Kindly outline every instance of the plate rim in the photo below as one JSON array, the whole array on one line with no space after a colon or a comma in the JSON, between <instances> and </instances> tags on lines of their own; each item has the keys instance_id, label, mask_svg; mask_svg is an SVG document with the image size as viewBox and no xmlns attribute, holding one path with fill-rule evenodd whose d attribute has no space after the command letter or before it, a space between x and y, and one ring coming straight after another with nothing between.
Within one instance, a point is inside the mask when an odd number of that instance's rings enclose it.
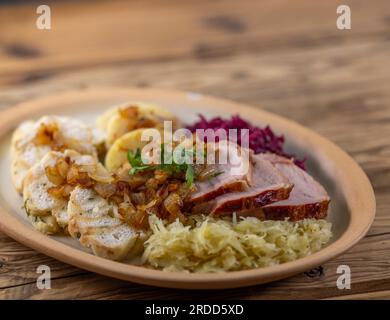
<instances>
[{"instance_id":1,"label":"plate rim","mask_svg":"<svg viewBox=\"0 0 390 320\"><path fill-rule=\"evenodd\" d=\"M0 138L4 137L16 125L23 120L27 120L35 111L54 110L59 108L59 104L101 98L101 102L114 96L139 97L153 96L181 101L185 101L186 105L198 104L200 99L222 111L226 108L239 109L241 114L255 113L257 117L263 116L273 126L272 121L279 122L278 126L286 128L307 143L317 142L321 145L322 151L318 156L326 154L328 159L338 160L345 178L349 183L343 186L354 197L348 201L348 205L361 206L359 212L364 211L363 215L358 215L357 209L352 208L349 223L344 233L334 242L314 254L300 259L275 266L238 271L232 271L223 273L199 274L174 272L166 272L104 259L57 241L52 238L27 227L0 204L0 230L17 241L36 250L63 262L94 272L108 276L128 281L161 287L187 289L217 289L241 287L269 282L281 279L317 266L338 256L352 247L367 233L375 217L376 204L374 191L368 177L356 161L337 145L310 129L294 121L264 110L236 102L201 94L196 96L192 93L174 90L143 88L90 88L82 90L75 90L52 94L20 103L0 112Z\"/></svg>"}]
</instances>

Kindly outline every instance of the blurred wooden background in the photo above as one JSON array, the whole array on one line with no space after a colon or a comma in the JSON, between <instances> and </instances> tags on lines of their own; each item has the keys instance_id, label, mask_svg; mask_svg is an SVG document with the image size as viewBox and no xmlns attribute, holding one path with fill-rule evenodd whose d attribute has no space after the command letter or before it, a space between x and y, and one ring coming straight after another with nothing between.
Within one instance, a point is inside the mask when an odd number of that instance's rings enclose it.
<instances>
[{"instance_id":1,"label":"blurred wooden background","mask_svg":"<svg viewBox=\"0 0 390 320\"><path fill-rule=\"evenodd\" d=\"M204 93L247 103L259 108L264 108L293 119L319 132L345 149L361 164L373 183L377 199L377 217L367 237L342 256L325 264L323 269L266 285L214 292L168 290L128 283L87 272L52 259L21 245L0 232L0 298L64 299L73 298L109 299L146 298L244 298L248 299L375 298L390 298L390 26L390 2L386 0L324 1L296 0L251 1L220 0L216 1L147 0L143 1L48 1L52 11L52 30L38 30L35 26L37 4L20 1L0 2L0 109L9 108L16 103L40 96L73 89L82 90L89 87L122 86L172 88ZM352 30L337 30L336 25L336 8L340 3L350 5L352 13ZM36 286L36 269L41 263L52 267L52 290L38 290ZM350 265L352 272L352 290L338 290L336 286L336 267L341 264Z\"/></svg>"}]
</instances>

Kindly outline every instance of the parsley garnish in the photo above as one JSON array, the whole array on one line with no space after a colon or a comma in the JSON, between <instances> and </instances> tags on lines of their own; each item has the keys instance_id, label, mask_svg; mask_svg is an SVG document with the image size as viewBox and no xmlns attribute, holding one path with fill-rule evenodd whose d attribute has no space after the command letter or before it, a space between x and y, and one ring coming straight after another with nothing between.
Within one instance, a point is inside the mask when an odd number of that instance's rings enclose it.
<instances>
[{"instance_id":1,"label":"parsley garnish","mask_svg":"<svg viewBox=\"0 0 390 320\"><path fill-rule=\"evenodd\" d=\"M144 164L141 157L141 153L140 149L137 149L135 153L133 151L129 150L127 155L128 159L128 161L130 164L132 168L131 169L129 172L129 174L133 175L140 171L153 169L153 166L149 166Z\"/></svg>"},{"instance_id":2,"label":"parsley garnish","mask_svg":"<svg viewBox=\"0 0 390 320\"><path fill-rule=\"evenodd\" d=\"M192 185L194 181L195 177L195 173L194 169L192 165L188 165L186 169L185 177L187 185Z\"/></svg>"},{"instance_id":3,"label":"parsley garnish","mask_svg":"<svg viewBox=\"0 0 390 320\"><path fill-rule=\"evenodd\" d=\"M147 165L143 163L140 149L138 149L134 152L130 150L128 152L128 160L132 168L130 169L129 174L133 175L139 172L158 169L167 172L171 176L184 176L186 182L189 186L193 184L197 177L197 174L192 163L196 158L196 153L192 150L183 149L179 150L174 150L181 153L181 158L184 159L184 163L177 163L172 155L173 154L168 154L167 164L164 161L164 144L161 144L160 164L155 164ZM218 176L224 172L222 171L211 172L205 179L210 179ZM205 153L201 151L201 156L206 157Z\"/></svg>"},{"instance_id":4,"label":"parsley garnish","mask_svg":"<svg viewBox=\"0 0 390 320\"><path fill-rule=\"evenodd\" d=\"M187 185L192 185L196 178L196 174L194 168L192 164L190 164L190 159L194 157L194 152L184 149L184 148L178 152L182 152L181 156L184 157L184 163L177 163L172 155L168 155L170 156L168 163L164 163L164 145L161 146L160 164L146 165L143 163L140 149L138 149L134 152L130 150L128 152L128 161L132 167L129 172L130 176L142 171L158 169L167 172L169 175L174 176L184 174Z\"/></svg>"}]
</instances>

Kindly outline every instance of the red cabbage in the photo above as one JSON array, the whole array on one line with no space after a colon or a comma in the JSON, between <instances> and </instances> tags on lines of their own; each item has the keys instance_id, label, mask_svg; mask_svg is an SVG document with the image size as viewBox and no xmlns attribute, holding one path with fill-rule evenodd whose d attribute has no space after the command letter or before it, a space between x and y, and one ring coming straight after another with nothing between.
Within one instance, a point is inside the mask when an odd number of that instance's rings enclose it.
<instances>
[{"instance_id":1,"label":"red cabbage","mask_svg":"<svg viewBox=\"0 0 390 320\"><path fill-rule=\"evenodd\" d=\"M243 119L238 115L231 116L231 119L222 119L221 117L217 117L207 120L203 115L199 115L199 120L193 124L186 127L193 132L197 129L213 129L214 131L218 129L238 129L238 139L237 143L240 144L240 129L249 129L249 147L256 153L270 152L292 159L296 165L305 170L305 159L298 159L293 155L289 154L284 151L284 144L285 140L283 135L279 136L275 135L271 128L268 126L262 128L254 126L250 123Z\"/></svg>"}]
</instances>

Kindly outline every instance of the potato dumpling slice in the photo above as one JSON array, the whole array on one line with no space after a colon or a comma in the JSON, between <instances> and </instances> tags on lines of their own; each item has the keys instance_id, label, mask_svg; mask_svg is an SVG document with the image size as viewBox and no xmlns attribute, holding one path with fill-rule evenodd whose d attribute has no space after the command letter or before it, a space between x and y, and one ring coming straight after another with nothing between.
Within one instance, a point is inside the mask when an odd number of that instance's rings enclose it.
<instances>
[{"instance_id":1,"label":"potato dumpling slice","mask_svg":"<svg viewBox=\"0 0 390 320\"><path fill-rule=\"evenodd\" d=\"M163 140L163 131L155 128L147 128L145 129L137 129L127 133L120 138L115 141L115 142L108 151L105 160L105 168L111 172L114 172L128 162L127 154L129 150L134 151L138 149L142 150L151 140L142 141L142 136L147 137L157 136L157 135L161 138L153 141L154 146L160 146Z\"/></svg>"},{"instance_id":2,"label":"potato dumpling slice","mask_svg":"<svg viewBox=\"0 0 390 320\"><path fill-rule=\"evenodd\" d=\"M113 107L115 108L111 108L106 111L97 118L96 123L97 128L103 131L103 132L107 132L107 130L108 124L110 120L117 112L119 107Z\"/></svg>"},{"instance_id":3,"label":"potato dumpling slice","mask_svg":"<svg viewBox=\"0 0 390 320\"><path fill-rule=\"evenodd\" d=\"M177 128L178 122L175 116L170 112L158 106L139 102L135 102L110 109L98 118L97 123L98 128L102 130L106 133L106 146L109 147L119 138L130 131L141 128L157 128L162 129L165 120L169 120L174 121L172 125L174 129Z\"/></svg>"}]
</instances>

